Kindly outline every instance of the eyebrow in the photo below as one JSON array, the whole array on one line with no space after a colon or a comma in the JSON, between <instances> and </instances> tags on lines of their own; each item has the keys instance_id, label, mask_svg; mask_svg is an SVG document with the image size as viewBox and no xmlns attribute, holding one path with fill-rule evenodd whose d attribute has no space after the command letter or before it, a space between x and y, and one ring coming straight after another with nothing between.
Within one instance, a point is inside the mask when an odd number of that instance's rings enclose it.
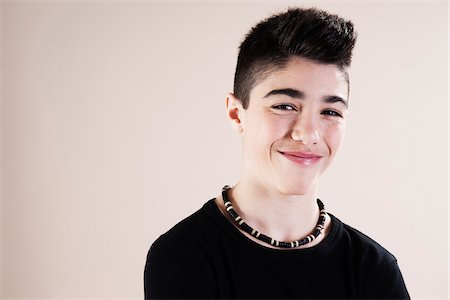
<instances>
[{"instance_id":1,"label":"eyebrow","mask_svg":"<svg viewBox=\"0 0 450 300\"><path fill-rule=\"evenodd\" d=\"M321 100L325 103L335 103L339 102L343 103L346 108L348 108L348 102L342 98L338 96L326 96Z\"/></svg>"},{"instance_id":2,"label":"eyebrow","mask_svg":"<svg viewBox=\"0 0 450 300\"><path fill-rule=\"evenodd\" d=\"M304 92L295 89L289 88L285 88L281 89L275 89L266 94L263 98L266 98L275 95L284 95L288 96L292 98L300 99L304 99L306 97L305 96ZM333 95L329 96L326 96L322 98L322 102L327 103L336 103L340 102L345 105L346 109L348 106L348 102L344 99L341 97Z\"/></svg>"},{"instance_id":3,"label":"eyebrow","mask_svg":"<svg viewBox=\"0 0 450 300\"><path fill-rule=\"evenodd\" d=\"M270 96L277 95L284 95L288 96L292 98L302 99L305 97L304 93L298 90L289 88L286 88L282 89L277 89L273 90L266 94L263 98L266 98Z\"/></svg>"}]
</instances>

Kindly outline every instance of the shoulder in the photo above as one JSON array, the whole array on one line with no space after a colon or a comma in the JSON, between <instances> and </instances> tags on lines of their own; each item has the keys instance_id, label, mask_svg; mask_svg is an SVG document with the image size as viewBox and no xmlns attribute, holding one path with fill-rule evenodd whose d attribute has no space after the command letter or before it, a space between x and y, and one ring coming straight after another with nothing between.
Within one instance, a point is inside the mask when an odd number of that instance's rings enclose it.
<instances>
[{"instance_id":1,"label":"shoulder","mask_svg":"<svg viewBox=\"0 0 450 300\"><path fill-rule=\"evenodd\" d=\"M364 294L366 297L402 299L408 299L409 295L407 290L395 256L373 239L360 231L342 222L333 216L334 221L338 223L338 225L341 229L340 249L344 252L353 269L354 273L360 282L360 286L364 288Z\"/></svg>"},{"instance_id":2,"label":"shoulder","mask_svg":"<svg viewBox=\"0 0 450 300\"><path fill-rule=\"evenodd\" d=\"M188 217L181 221L157 239L151 246L147 256L147 260L144 272L144 287L146 298L208 298L213 295L215 284L212 280L212 273L208 261L208 255L211 256L211 247L208 246L208 242L214 231L213 220L209 216L206 209L212 202L208 201L203 207Z\"/></svg>"},{"instance_id":3,"label":"shoulder","mask_svg":"<svg viewBox=\"0 0 450 300\"><path fill-rule=\"evenodd\" d=\"M191 250L205 247L210 238L209 237L214 234L215 228L215 222L208 213L214 203L213 198L203 205L203 207L198 210L175 225L169 230L158 238L155 241L151 247L151 249L173 247L184 250Z\"/></svg>"},{"instance_id":4,"label":"shoulder","mask_svg":"<svg viewBox=\"0 0 450 300\"><path fill-rule=\"evenodd\" d=\"M378 265L387 264L391 263L396 260L395 256L385 248L376 241L364 233L353 227L340 221L335 216L333 221L341 223L342 231L342 236L341 241L348 249L352 253L356 255L362 260L369 260Z\"/></svg>"}]
</instances>

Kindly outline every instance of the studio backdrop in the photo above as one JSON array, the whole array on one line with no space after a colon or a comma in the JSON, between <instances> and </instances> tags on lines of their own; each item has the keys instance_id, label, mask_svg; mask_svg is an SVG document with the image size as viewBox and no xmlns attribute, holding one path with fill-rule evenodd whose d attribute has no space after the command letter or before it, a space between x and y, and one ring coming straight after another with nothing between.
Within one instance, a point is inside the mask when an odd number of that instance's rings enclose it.
<instances>
[{"instance_id":1,"label":"studio backdrop","mask_svg":"<svg viewBox=\"0 0 450 300\"><path fill-rule=\"evenodd\" d=\"M318 7L352 20L359 35L350 74L351 89L346 139L333 167L325 174L320 186L320 198L326 202L328 210L381 243L396 256L412 298L448 298L448 2L386 1L256 2L230 2L60 1L6 1L1 2L1 294L4 299L24 298L91 299L143 299L143 268L148 248L157 237L219 193L223 185L236 183L239 175L241 146L239 137L230 127L225 115L225 95L232 90L238 47L246 32L261 19L291 6Z\"/></svg>"}]
</instances>

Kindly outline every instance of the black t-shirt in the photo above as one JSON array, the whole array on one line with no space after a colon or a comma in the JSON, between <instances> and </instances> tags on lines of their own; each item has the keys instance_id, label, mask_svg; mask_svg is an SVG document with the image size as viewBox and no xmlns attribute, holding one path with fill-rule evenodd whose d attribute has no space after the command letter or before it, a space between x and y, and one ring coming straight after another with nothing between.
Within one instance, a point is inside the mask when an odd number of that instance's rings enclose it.
<instances>
[{"instance_id":1,"label":"black t-shirt","mask_svg":"<svg viewBox=\"0 0 450 300\"><path fill-rule=\"evenodd\" d=\"M144 275L145 298L341 298L383 298L410 299L395 257L377 243L365 235L345 224L331 214L331 229L327 237L318 244L310 248L289 250L282 250L265 247L247 238L223 216L212 198L198 211L175 226L156 240L151 247L147 257Z\"/></svg>"}]
</instances>

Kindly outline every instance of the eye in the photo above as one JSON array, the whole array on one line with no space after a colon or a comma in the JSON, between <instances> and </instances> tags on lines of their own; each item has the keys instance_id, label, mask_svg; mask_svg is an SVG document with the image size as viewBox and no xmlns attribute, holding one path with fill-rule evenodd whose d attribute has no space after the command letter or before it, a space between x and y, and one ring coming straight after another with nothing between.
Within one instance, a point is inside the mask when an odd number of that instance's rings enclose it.
<instances>
[{"instance_id":1,"label":"eye","mask_svg":"<svg viewBox=\"0 0 450 300\"><path fill-rule=\"evenodd\" d=\"M339 117L341 118L343 117L342 114L334 110L325 110L321 112L323 113L321 114L335 117Z\"/></svg>"},{"instance_id":2,"label":"eye","mask_svg":"<svg viewBox=\"0 0 450 300\"><path fill-rule=\"evenodd\" d=\"M272 108L285 111L293 111L297 109L293 106L289 104L280 104L272 106Z\"/></svg>"}]
</instances>

